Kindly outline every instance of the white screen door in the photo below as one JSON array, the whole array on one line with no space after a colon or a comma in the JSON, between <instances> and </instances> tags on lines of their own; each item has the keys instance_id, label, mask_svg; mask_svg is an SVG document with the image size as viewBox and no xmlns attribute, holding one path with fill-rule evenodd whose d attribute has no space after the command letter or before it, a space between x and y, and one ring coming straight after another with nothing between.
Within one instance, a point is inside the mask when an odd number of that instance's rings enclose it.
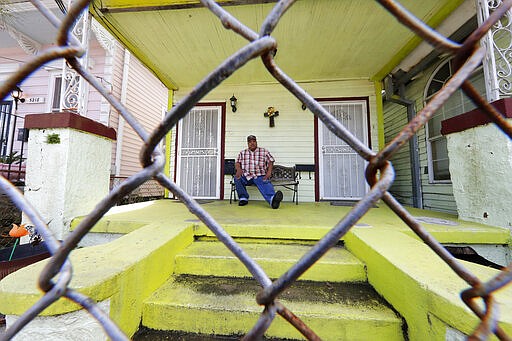
<instances>
[{"instance_id":1,"label":"white screen door","mask_svg":"<svg viewBox=\"0 0 512 341\"><path fill-rule=\"evenodd\" d=\"M367 190L367 186L364 174L366 161L357 154L353 149L327 129L325 125L319 120L318 130L319 180L320 200L357 200L364 196ZM322 106L333 115L353 134L364 143L368 146L367 109L367 105L365 100L351 100L349 101L343 101L321 102Z\"/></svg>"},{"instance_id":2,"label":"white screen door","mask_svg":"<svg viewBox=\"0 0 512 341\"><path fill-rule=\"evenodd\" d=\"M189 194L195 198L202 199L215 199L220 198L220 160L219 153L221 145L221 122L222 110L221 106L196 106L179 122L178 129L177 170L177 183Z\"/></svg>"}]
</instances>

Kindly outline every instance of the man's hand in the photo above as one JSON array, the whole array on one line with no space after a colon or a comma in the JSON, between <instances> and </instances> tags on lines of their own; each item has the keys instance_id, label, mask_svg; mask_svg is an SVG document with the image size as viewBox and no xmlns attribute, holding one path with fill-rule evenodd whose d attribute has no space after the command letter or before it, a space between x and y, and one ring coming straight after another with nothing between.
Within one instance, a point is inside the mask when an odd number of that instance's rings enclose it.
<instances>
[{"instance_id":1,"label":"man's hand","mask_svg":"<svg viewBox=\"0 0 512 341\"><path fill-rule=\"evenodd\" d=\"M263 181L264 179L265 181L270 180L271 176L271 173L268 173L263 177Z\"/></svg>"},{"instance_id":2,"label":"man's hand","mask_svg":"<svg viewBox=\"0 0 512 341\"><path fill-rule=\"evenodd\" d=\"M235 177L236 179L240 179L241 175L242 177L243 171L241 165L239 162L236 162L235 165L235 171L236 169Z\"/></svg>"},{"instance_id":3,"label":"man's hand","mask_svg":"<svg viewBox=\"0 0 512 341\"><path fill-rule=\"evenodd\" d=\"M263 180L268 181L266 180L270 180L272 174L273 166L273 162L270 162L268 165L266 173L263 179Z\"/></svg>"}]
</instances>

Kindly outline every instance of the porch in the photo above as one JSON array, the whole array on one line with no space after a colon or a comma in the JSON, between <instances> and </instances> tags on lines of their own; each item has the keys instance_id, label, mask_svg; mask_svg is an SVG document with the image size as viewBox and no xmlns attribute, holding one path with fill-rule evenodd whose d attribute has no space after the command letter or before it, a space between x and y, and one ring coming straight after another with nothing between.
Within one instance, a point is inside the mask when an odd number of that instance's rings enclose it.
<instances>
[{"instance_id":1,"label":"porch","mask_svg":"<svg viewBox=\"0 0 512 341\"><path fill-rule=\"evenodd\" d=\"M249 201L249 205L242 207L229 203L229 200L198 200L201 205L233 238L241 237L252 238L294 238L306 240L318 240L348 213L352 207L341 202L302 202L298 205L290 201L283 201L278 210L272 210L266 202L257 199ZM208 228L180 202L176 200L166 199L113 207L93 229L92 233L126 234L144 226L161 222L171 223L175 226L194 225L195 236L215 236ZM424 226L440 243L466 244L510 244L511 240L510 230L462 220L451 214L407 207L408 211L414 216L425 222ZM414 232L403 222L381 201L362 218L355 226L360 228L383 229L391 229L414 237ZM77 217L72 223L72 228L82 219Z\"/></svg>"},{"instance_id":2,"label":"porch","mask_svg":"<svg viewBox=\"0 0 512 341\"><path fill-rule=\"evenodd\" d=\"M148 304L157 304L153 293L182 270L211 271L223 269L225 277L249 276L247 270L226 250L223 255L206 253L198 256L198 263L193 266L177 266L177 260L195 241L215 241L215 235L179 201L166 199L114 207L97 223L87 237L111 242L95 246L79 248L70 255L74 271L72 286L97 301L129 337L141 327L166 320L158 313L148 322ZM379 201L342 239L340 245L348 250L365 267L364 280L399 313L408 329L408 337L414 340L428 337L433 340L443 340L450 336L471 333L479 321L460 299L459 294L469 286L412 233L408 227L383 203ZM266 202L254 200L244 207L229 204L229 200L201 202L201 206L262 266L271 278L275 277L276 268L286 268L283 263L294 257L298 259L302 254L285 254L286 245L300 244L307 248L324 236L352 207L329 202L303 203L283 202L278 210L272 210ZM441 243L460 246L501 248L505 258L510 256L510 233L508 229L488 226L459 220L456 216L437 212L408 208L409 212L423 222L423 226ZM34 284L45 260L17 272L0 282L0 311L6 313L8 324L34 304L41 294ZM61 300L35 320L45 319L45 328L51 329L53 324L60 331L61 322L52 320L63 316L82 313L80 321L91 324L93 320L68 301ZM500 307L500 325L508 333L512 332L512 312L505 307L512 305L512 292L509 287L495 295ZM488 280L500 271L462 260L464 266L483 280ZM271 254L253 255L260 247L254 245L259 243L266 250L271 243L278 250L283 249L283 255L269 265ZM319 270L323 283L336 282L333 276L348 276L352 271L332 271ZM202 319L198 314L197 320L209 320L214 326L223 325L221 316ZM210 263L228 258L239 267L237 271L231 266ZM319 330L332 339L340 329ZM301 338L299 334L282 334L278 332L273 337ZM171 316L170 320L191 319L181 314ZM65 332L74 334L79 327L70 325ZM252 298L251 303L256 314L261 309ZM20 336L32 328L29 324L21 331ZM72 228L76 227L82 217L72 221ZM102 332L98 324L92 324L91 331L95 328ZM211 328L211 333L227 333ZM244 325L246 333L253 325ZM309 270L304 279L311 280ZM322 267L318 262L311 269ZM92 263L97 272L90 272ZM190 322L181 326L190 328Z\"/></svg>"}]
</instances>

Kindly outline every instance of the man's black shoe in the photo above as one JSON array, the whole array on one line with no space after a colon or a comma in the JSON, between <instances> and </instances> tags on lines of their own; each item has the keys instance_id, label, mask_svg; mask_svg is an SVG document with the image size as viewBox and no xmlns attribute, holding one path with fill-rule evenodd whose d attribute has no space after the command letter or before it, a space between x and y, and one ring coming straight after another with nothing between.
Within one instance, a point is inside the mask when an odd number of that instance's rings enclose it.
<instances>
[{"instance_id":1,"label":"man's black shoe","mask_svg":"<svg viewBox=\"0 0 512 341\"><path fill-rule=\"evenodd\" d=\"M244 206L248 204L248 201L246 200L240 200L238 205L240 206Z\"/></svg>"},{"instance_id":2,"label":"man's black shoe","mask_svg":"<svg viewBox=\"0 0 512 341\"><path fill-rule=\"evenodd\" d=\"M277 191L272 199L271 206L274 210L275 209L279 208L281 202L283 198L283 195L281 191Z\"/></svg>"}]
</instances>

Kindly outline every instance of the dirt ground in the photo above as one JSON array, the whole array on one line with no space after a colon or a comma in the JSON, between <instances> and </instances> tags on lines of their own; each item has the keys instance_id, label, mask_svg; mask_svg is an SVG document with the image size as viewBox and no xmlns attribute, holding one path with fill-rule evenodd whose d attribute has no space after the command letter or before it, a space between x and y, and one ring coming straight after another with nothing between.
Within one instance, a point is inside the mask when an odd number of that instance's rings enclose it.
<instances>
[{"instance_id":1,"label":"dirt ground","mask_svg":"<svg viewBox=\"0 0 512 341\"><path fill-rule=\"evenodd\" d=\"M0 193L0 249L2 248L9 247L13 245L16 240L8 235L13 223L20 224L21 220L21 212L10 200L4 193Z\"/></svg>"}]
</instances>

